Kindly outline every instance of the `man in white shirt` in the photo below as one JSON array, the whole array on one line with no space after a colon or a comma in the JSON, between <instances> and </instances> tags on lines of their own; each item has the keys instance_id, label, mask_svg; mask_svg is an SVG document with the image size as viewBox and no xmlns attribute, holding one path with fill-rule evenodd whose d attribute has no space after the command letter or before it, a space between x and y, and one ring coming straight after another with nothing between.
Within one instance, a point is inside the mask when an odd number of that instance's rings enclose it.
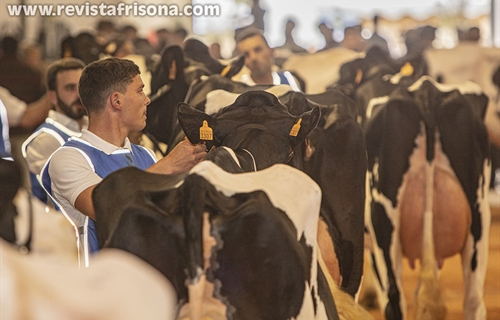
<instances>
[{"instance_id":1,"label":"man in white shirt","mask_svg":"<svg viewBox=\"0 0 500 320\"><path fill-rule=\"evenodd\" d=\"M151 102L143 90L144 86L139 69L132 61L118 58L109 58L90 63L83 71L79 84L80 98L89 116L88 130L84 129L80 138L72 138L53 154L42 171L43 185L62 210L72 220L80 235L88 237L89 252L99 250L95 225L96 218L92 198L92 193L97 184L110 173L127 166L134 166L150 172L162 174L178 174L187 172L195 165L204 159L207 150L204 145L193 145L187 140L182 141L164 158L157 160L152 150L130 143L127 137L130 131L140 131L145 127L147 105ZM81 231L88 225L88 232Z\"/></svg>"},{"instance_id":2,"label":"man in white shirt","mask_svg":"<svg viewBox=\"0 0 500 320\"><path fill-rule=\"evenodd\" d=\"M245 73L240 77L239 81L243 82L249 85L264 84L275 84L273 85L285 84L289 85L295 91L300 91L303 89L295 77L288 71L279 71L274 63L274 50L270 48L264 36L260 30L250 28L242 31L237 38L237 48L239 53L245 55L245 66L250 70L250 74Z\"/></svg>"},{"instance_id":3,"label":"man in white shirt","mask_svg":"<svg viewBox=\"0 0 500 320\"><path fill-rule=\"evenodd\" d=\"M87 127L88 119L86 115L86 111L81 102L78 92L78 84L83 69L86 65L81 60L73 58L64 58L54 62L48 67L46 75L47 93L50 100L53 106L53 110L50 110L47 118L25 141L22 146L22 152L28 166L30 177L31 187L33 194L43 202L47 203L47 195L39 183L36 176L40 174L42 168L52 153L65 143L71 137L80 135L82 129Z\"/></svg>"}]
</instances>

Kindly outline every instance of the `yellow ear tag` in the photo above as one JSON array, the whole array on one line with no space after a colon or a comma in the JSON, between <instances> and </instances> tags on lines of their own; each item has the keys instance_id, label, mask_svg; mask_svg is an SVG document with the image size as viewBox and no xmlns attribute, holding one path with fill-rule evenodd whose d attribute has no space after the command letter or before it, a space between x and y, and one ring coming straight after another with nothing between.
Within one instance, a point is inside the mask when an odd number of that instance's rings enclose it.
<instances>
[{"instance_id":1,"label":"yellow ear tag","mask_svg":"<svg viewBox=\"0 0 500 320\"><path fill-rule=\"evenodd\" d=\"M297 122L297 123L294 124L289 134L291 136L295 137L297 136L299 131L301 127L300 124L302 120L302 118L299 118Z\"/></svg>"},{"instance_id":2,"label":"yellow ear tag","mask_svg":"<svg viewBox=\"0 0 500 320\"><path fill-rule=\"evenodd\" d=\"M220 75L223 77L227 75L231 68L231 65L229 64L221 71Z\"/></svg>"},{"instance_id":3,"label":"yellow ear tag","mask_svg":"<svg viewBox=\"0 0 500 320\"><path fill-rule=\"evenodd\" d=\"M174 61L172 61L171 66L169 72L169 80L175 80L176 78L176 62Z\"/></svg>"},{"instance_id":4,"label":"yellow ear tag","mask_svg":"<svg viewBox=\"0 0 500 320\"><path fill-rule=\"evenodd\" d=\"M200 140L213 140L213 129L208 126L208 122L205 120L204 119L202 126L201 128L200 126Z\"/></svg>"},{"instance_id":5,"label":"yellow ear tag","mask_svg":"<svg viewBox=\"0 0 500 320\"><path fill-rule=\"evenodd\" d=\"M355 84L359 84L361 82L363 74L363 71L361 69L357 69L356 76L354 82L355 80Z\"/></svg>"},{"instance_id":6,"label":"yellow ear tag","mask_svg":"<svg viewBox=\"0 0 500 320\"><path fill-rule=\"evenodd\" d=\"M400 72L403 76L409 76L413 75L414 69L412 65L408 62L407 62L401 67Z\"/></svg>"}]
</instances>

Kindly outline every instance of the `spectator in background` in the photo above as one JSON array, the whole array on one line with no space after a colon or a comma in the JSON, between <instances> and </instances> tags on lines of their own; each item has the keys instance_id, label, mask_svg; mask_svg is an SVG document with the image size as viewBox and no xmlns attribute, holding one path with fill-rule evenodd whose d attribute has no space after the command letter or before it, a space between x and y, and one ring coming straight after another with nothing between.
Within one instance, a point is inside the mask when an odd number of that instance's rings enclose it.
<instances>
[{"instance_id":1,"label":"spectator in background","mask_svg":"<svg viewBox=\"0 0 500 320\"><path fill-rule=\"evenodd\" d=\"M105 45L104 50L105 54L110 56L120 58L124 58L135 53L135 47L132 40L126 38L122 36L116 38L111 40Z\"/></svg>"},{"instance_id":2,"label":"spectator in background","mask_svg":"<svg viewBox=\"0 0 500 320\"><path fill-rule=\"evenodd\" d=\"M109 42L112 38L116 37L116 31L115 26L113 22L109 20L100 20L97 25L96 28L96 33L95 37L96 41L99 45L103 46Z\"/></svg>"},{"instance_id":3,"label":"spectator in background","mask_svg":"<svg viewBox=\"0 0 500 320\"><path fill-rule=\"evenodd\" d=\"M361 35L361 26L359 25L355 25L357 26L346 27L344 31L344 38L341 43L341 46L354 51L362 52L365 48L365 41Z\"/></svg>"},{"instance_id":4,"label":"spectator in background","mask_svg":"<svg viewBox=\"0 0 500 320\"><path fill-rule=\"evenodd\" d=\"M317 51L321 51L337 47L341 46L340 45L337 41L335 41L333 37L333 33L334 29L329 27L326 23L323 22L318 25L318 28L320 32L324 38L325 42L325 45L319 50Z\"/></svg>"},{"instance_id":5,"label":"spectator in background","mask_svg":"<svg viewBox=\"0 0 500 320\"><path fill-rule=\"evenodd\" d=\"M169 31L165 28L161 28L156 30L157 44L154 49L155 53L160 53L169 43L168 44L169 35Z\"/></svg>"},{"instance_id":6,"label":"spectator in background","mask_svg":"<svg viewBox=\"0 0 500 320\"><path fill-rule=\"evenodd\" d=\"M305 90L304 85L300 85L298 80L289 71L279 71L274 62L274 50L270 48L261 30L249 28L239 33L237 41L237 51L245 56L245 65L250 70L250 74L243 74L239 80L250 85L261 84L272 84L276 85L281 84L286 84L290 85L292 89L296 91Z\"/></svg>"},{"instance_id":7,"label":"spectator in background","mask_svg":"<svg viewBox=\"0 0 500 320\"><path fill-rule=\"evenodd\" d=\"M86 64L90 63L99 59L101 54L104 48L99 44L94 36L88 32L81 32L75 37L69 36L62 41L61 48L61 58L69 57L73 57L82 60Z\"/></svg>"},{"instance_id":8,"label":"spectator in background","mask_svg":"<svg viewBox=\"0 0 500 320\"><path fill-rule=\"evenodd\" d=\"M78 83L83 69L85 65L82 61L74 58L64 58L54 62L48 67L46 79L48 96L53 106L53 110L50 110L47 118L43 124L39 126L31 136L26 139L22 146L22 151L29 170L32 194L47 204L47 197L46 193L38 182L36 176L40 174L42 168L52 153L71 137L80 135L82 129L87 127L88 119L86 115L86 111L81 103L78 91Z\"/></svg>"},{"instance_id":9,"label":"spectator in background","mask_svg":"<svg viewBox=\"0 0 500 320\"><path fill-rule=\"evenodd\" d=\"M138 35L138 31L133 25L127 25L121 29L120 33L123 39L127 44L128 48L125 49L129 51L118 55L116 54L112 56L124 57L135 54L144 57L147 71L151 69L154 63L152 59L152 55L154 54L154 49L146 38L141 37ZM128 43L131 42L132 46Z\"/></svg>"},{"instance_id":10,"label":"spectator in background","mask_svg":"<svg viewBox=\"0 0 500 320\"><path fill-rule=\"evenodd\" d=\"M18 42L15 38L7 36L8 37L3 38L1 43L2 55L0 59L0 86L5 88L13 95L26 103L31 103L36 101L42 97L45 92L43 85L42 74L39 70L34 69L24 62L19 59Z\"/></svg>"},{"instance_id":11,"label":"spectator in background","mask_svg":"<svg viewBox=\"0 0 500 320\"><path fill-rule=\"evenodd\" d=\"M27 44L22 47L21 51L22 61L32 68L39 71L43 76L45 73L46 67L43 54L42 47L39 43L32 43L31 44ZM43 82L43 77L42 80Z\"/></svg>"},{"instance_id":12,"label":"spectator in background","mask_svg":"<svg viewBox=\"0 0 500 320\"><path fill-rule=\"evenodd\" d=\"M178 26L171 35L170 39L169 40L170 44L174 45L178 45L182 47L185 39L186 39L187 35L188 34L186 29L181 26Z\"/></svg>"}]
</instances>

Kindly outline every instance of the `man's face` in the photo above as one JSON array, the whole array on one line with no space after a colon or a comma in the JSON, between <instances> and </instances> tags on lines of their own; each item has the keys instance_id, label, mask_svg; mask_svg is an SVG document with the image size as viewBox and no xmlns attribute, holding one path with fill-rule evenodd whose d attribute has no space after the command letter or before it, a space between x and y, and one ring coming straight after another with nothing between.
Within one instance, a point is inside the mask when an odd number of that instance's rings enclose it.
<instances>
[{"instance_id":1,"label":"man's face","mask_svg":"<svg viewBox=\"0 0 500 320\"><path fill-rule=\"evenodd\" d=\"M80 77L82 73L82 69L75 69L71 70L66 70L59 72L56 76L56 91L48 91L52 102L56 107L56 111L60 112L73 119L79 120L87 113L81 102L78 92L78 85Z\"/></svg>"},{"instance_id":2,"label":"man's face","mask_svg":"<svg viewBox=\"0 0 500 320\"><path fill-rule=\"evenodd\" d=\"M123 124L131 131L140 131L145 127L146 123L146 116L147 106L150 102L150 100L146 95L143 90L144 84L139 74L134 77L134 78L132 83L128 85L125 94L123 94L122 119Z\"/></svg>"},{"instance_id":3,"label":"man's face","mask_svg":"<svg viewBox=\"0 0 500 320\"><path fill-rule=\"evenodd\" d=\"M238 43L238 49L245 57L245 64L251 71L253 76L258 77L262 77L266 75L271 73L274 62L273 55L273 50L267 46L265 42L261 36L256 35L249 38L245 39Z\"/></svg>"}]
</instances>

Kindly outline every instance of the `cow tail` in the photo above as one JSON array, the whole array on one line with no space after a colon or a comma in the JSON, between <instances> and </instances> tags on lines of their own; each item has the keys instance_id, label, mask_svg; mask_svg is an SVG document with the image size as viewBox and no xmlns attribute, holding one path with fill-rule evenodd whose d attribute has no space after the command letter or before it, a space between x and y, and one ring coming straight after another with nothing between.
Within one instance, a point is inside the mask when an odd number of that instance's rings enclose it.
<instances>
[{"instance_id":1,"label":"cow tail","mask_svg":"<svg viewBox=\"0 0 500 320\"><path fill-rule=\"evenodd\" d=\"M419 283L416 296L416 320L436 320L445 319L446 313L446 308L443 302L438 280L438 268L435 256L433 233L433 211L434 181L435 161L426 162L426 167L425 208L423 226L423 241L422 256Z\"/></svg>"}]
</instances>

